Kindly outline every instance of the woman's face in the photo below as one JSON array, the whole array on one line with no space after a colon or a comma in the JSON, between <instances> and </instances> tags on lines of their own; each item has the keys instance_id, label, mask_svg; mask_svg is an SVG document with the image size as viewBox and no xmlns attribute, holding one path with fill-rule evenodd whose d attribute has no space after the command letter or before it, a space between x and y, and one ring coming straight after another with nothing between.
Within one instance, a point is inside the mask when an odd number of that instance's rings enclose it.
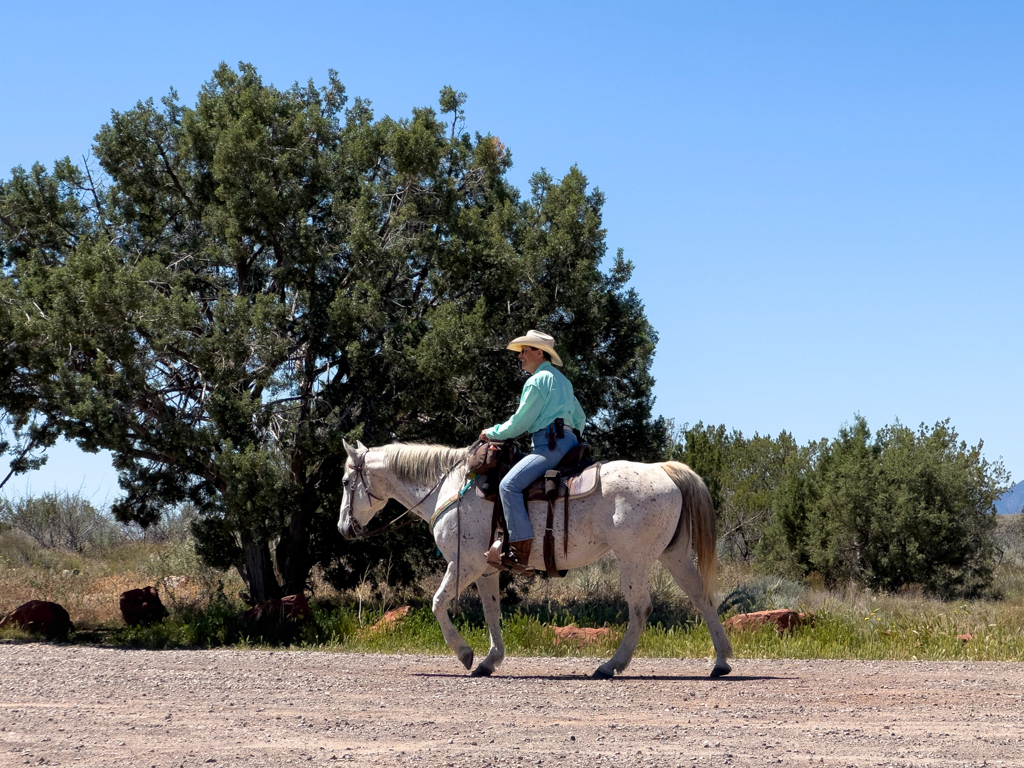
<instances>
[{"instance_id":1,"label":"woman's face","mask_svg":"<svg viewBox=\"0 0 1024 768\"><path fill-rule=\"evenodd\" d=\"M544 352L538 348L527 346L523 346L519 353L519 359L523 370L531 374L535 373L537 369L544 361Z\"/></svg>"}]
</instances>

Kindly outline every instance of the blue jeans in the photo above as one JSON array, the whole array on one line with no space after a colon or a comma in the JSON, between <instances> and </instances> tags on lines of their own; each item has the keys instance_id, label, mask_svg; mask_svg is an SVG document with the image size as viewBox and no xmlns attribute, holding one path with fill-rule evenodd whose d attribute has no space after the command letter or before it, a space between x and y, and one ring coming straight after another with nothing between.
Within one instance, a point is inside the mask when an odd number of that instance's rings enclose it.
<instances>
[{"instance_id":1,"label":"blue jeans","mask_svg":"<svg viewBox=\"0 0 1024 768\"><path fill-rule=\"evenodd\" d=\"M509 541L519 541L533 538L533 531L523 496L525 489L534 481L543 476L546 471L555 467L568 451L579 442L571 429L566 428L565 437L557 441L554 451L548 449L547 428L532 434L533 451L513 467L500 483L499 489L509 533Z\"/></svg>"}]
</instances>

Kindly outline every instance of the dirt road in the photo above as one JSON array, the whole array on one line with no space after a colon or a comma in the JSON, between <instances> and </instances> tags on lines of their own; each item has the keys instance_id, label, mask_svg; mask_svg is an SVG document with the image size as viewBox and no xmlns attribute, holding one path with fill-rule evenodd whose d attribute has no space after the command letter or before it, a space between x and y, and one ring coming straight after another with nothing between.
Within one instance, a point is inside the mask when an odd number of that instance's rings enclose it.
<instances>
[{"instance_id":1,"label":"dirt road","mask_svg":"<svg viewBox=\"0 0 1024 768\"><path fill-rule=\"evenodd\" d=\"M732 677L709 680L709 660L638 659L624 676L606 682L587 679L598 660L510 658L493 679L470 679L453 658L252 651L132 651L36 644L4 644L0 646L0 766L41 765L132 767L327 765L421 766L794 766L1022 765L1023 665L1010 663L918 663L736 660Z\"/></svg>"}]
</instances>

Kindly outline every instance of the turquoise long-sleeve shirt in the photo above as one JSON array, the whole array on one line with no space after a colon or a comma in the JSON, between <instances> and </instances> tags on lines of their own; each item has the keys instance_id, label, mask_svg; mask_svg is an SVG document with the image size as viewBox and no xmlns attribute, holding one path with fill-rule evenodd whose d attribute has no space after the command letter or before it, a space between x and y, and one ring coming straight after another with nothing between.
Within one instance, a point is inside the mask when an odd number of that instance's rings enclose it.
<instances>
[{"instance_id":1,"label":"turquoise long-sleeve shirt","mask_svg":"<svg viewBox=\"0 0 1024 768\"><path fill-rule=\"evenodd\" d=\"M508 421L485 430L486 437L493 440L502 440L514 438L525 433L533 433L545 428L557 418L562 418L566 427L570 427L582 432L585 425L586 417L569 380L548 361L544 361L528 379L523 388L518 409Z\"/></svg>"}]
</instances>

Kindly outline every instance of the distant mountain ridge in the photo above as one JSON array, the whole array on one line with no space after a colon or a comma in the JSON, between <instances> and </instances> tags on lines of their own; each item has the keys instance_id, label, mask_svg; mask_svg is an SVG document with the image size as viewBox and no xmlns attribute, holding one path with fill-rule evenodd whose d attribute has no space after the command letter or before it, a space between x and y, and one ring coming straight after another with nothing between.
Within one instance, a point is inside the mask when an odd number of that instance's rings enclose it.
<instances>
[{"instance_id":1,"label":"distant mountain ridge","mask_svg":"<svg viewBox=\"0 0 1024 768\"><path fill-rule=\"evenodd\" d=\"M995 502L995 508L999 514L1020 514L1024 508L1024 481L1020 481L1009 490L999 497Z\"/></svg>"}]
</instances>

